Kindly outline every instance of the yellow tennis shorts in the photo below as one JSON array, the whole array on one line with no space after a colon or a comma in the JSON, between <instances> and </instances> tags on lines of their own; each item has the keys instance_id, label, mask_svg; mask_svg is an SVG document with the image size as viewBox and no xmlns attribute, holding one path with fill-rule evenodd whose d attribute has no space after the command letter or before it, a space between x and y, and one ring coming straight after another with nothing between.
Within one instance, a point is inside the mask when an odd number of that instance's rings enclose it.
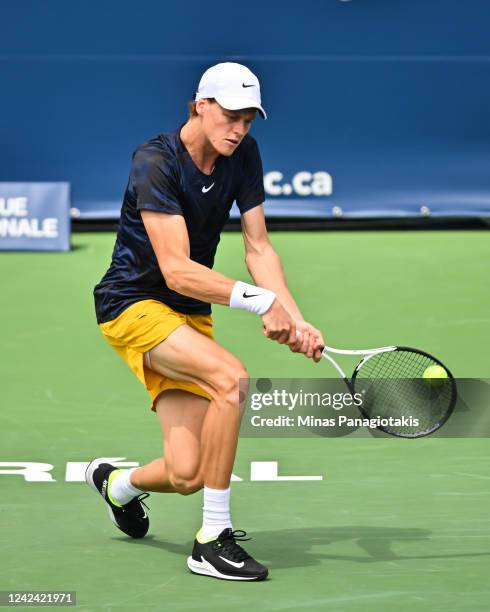
<instances>
[{"instance_id":1,"label":"yellow tennis shorts","mask_svg":"<svg viewBox=\"0 0 490 612\"><path fill-rule=\"evenodd\" d=\"M163 341L176 329L180 326L186 324L212 339L212 315L185 314L175 311L164 303L152 299L140 301L131 305L115 319L99 325L105 338L132 370L148 391L152 402L152 410L155 410L155 401L162 392L169 389L180 389L211 399L210 395L195 383L168 378L149 369L144 364L144 353L151 349Z\"/></svg>"}]
</instances>

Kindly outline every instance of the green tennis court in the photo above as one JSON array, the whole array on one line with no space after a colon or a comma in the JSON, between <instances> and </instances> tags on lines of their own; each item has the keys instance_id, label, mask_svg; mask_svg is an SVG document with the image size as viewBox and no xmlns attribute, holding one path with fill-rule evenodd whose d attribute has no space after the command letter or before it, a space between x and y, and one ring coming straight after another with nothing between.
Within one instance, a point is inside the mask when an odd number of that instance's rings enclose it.
<instances>
[{"instance_id":1,"label":"green tennis court","mask_svg":"<svg viewBox=\"0 0 490 612\"><path fill-rule=\"evenodd\" d=\"M270 579L260 584L229 583L190 575L184 563L201 517L202 496L152 495L148 501L151 511L150 536L133 542L112 527L102 501L83 483L65 478L80 463L101 455L143 463L161 454L160 432L144 389L105 343L96 326L91 295L93 287L107 267L114 242L114 234L75 234L70 254L5 253L0 256L2 332L1 388L2 394L0 462L38 462L53 465L51 482L28 481L19 475L1 475L1 590L75 590L79 610L336 610L341 611L488 610L490 599L490 443L488 439L241 439L234 474L240 479L232 483L232 506L235 528L245 528L252 537L251 552L270 568ZM457 377L489 377L490 309L488 233L432 231L272 233L272 239L284 263L290 286L307 319L321 328L331 346L355 348L397 343L420 347L440 357ZM253 377L333 377L327 363L317 365L262 337L259 319L245 312L214 307L217 339L242 359ZM240 234L228 233L222 237L215 268L234 278L247 279ZM264 482L251 481L252 463L277 461L280 476L321 476L323 480Z\"/></svg>"}]
</instances>

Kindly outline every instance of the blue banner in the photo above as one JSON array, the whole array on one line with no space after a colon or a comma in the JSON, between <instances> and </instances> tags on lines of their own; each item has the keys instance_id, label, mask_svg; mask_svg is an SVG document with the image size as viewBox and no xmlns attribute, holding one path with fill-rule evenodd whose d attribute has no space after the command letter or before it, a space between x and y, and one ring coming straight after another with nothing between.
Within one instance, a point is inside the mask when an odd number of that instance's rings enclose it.
<instances>
[{"instance_id":1,"label":"blue banner","mask_svg":"<svg viewBox=\"0 0 490 612\"><path fill-rule=\"evenodd\" d=\"M0 183L0 250L64 251L70 250L70 222L69 199L70 187L68 183Z\"/></svg>"},{"instance_id":2,"label":"blue banner","mask_svg":"<svg viewBox=\"0 0 490 612\"><path fill-rule=\"evenodd\" d=\"M490 123L487 118L490 92L489 0L413 0L409 2L314 0L276 2L248 1L247 12L225 0L214 0L212 10L203 13L200 2L173 3L147 0L144 11L135 11L131 0L108 0L103 3L68 3L62 0L44 0L45 10L26 14L24 3L4 2L0 31L0 136L5 145L0 151L0 181L70 181L73 211L81 220L117 219L129 173L132 154L138 145L162 132L174 131L187 120L187 102L192 99L202 72L216 62L235 61L248 65L259 77L268 121L256 120L250 132L259 142L263 163L267 215L312 218L490 217ZM134 41L134 32L145 34ZM185 24L185 37L179 24Z\"/></svg>"}]
</instances>

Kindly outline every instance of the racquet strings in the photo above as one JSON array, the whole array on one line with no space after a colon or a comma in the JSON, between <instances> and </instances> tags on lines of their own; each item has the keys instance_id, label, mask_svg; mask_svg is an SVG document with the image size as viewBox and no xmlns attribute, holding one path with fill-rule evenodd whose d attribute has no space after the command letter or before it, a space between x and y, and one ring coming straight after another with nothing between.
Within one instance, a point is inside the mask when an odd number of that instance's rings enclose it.
<instances>
[{"instance_id":1,"label":"racquet strings","mask_svg":"<svg viewBox=\"0 0 490 612\"><path fill-rule=\"evenodd\" d=\"M398 350L375 354L363 362L355 374L355 391L363 393L363 401L361 409L367 418L405 419L405 424L386 425L381 428L386 431L407 437L429 433L437 428L446 420L448 413L452 408L454 388L451 378L429 379L422 378L426 369L432 365L440 366L440 363L428 356L414 351ZM407 425L408 420L411 424Z\"/></svg>"}]
</instances>

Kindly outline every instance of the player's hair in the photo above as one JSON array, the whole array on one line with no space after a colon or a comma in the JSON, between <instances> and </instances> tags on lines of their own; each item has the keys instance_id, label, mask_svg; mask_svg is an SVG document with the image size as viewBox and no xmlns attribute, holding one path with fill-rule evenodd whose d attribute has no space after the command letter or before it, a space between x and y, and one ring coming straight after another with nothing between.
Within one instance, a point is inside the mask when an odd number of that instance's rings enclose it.
<instances>
[{"instance_id":1,"label":"player's hair","mask_svg":"<svg viewBox=\"0 0 490 612\"><path fill-rule=\"evenodd\" d=\"M197 116L196 105L196 101L189 101L188 104L188 110L189 118L192 118ZM215 102L215 98L209 98L207 99L211 102Z\"/></svg>"}]
</instances>

